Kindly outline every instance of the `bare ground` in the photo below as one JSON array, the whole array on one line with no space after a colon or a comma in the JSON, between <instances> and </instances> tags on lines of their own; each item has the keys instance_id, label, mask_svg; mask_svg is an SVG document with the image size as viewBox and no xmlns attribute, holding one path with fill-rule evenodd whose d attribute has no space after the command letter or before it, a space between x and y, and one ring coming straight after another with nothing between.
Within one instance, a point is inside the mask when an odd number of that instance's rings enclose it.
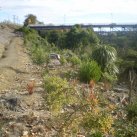
<instances>
[{"instance_id":1,"label":"bare ground","mask_svg":"<svg viewBox=\"0 0 137 137\"><path fill-rule=\"evenodd\" d=\"M30 130L36 126L34 122L34 124L32 128L25 126L28 121L27 119L21 120L24 116L29 117L30 119L34 117L38 117L42 119L46 119L49 113L45 110L44 106L44 102L43 93L44 91L42 87L42 78L41 76L42 68L33 64L31 60L29 54L28 56L27 51L23 45L23 38L21 37L15 36L17 35L13 33L13 30L7 29L0 30L0 54L1 52L0 61L0 113L0 119L2 123L0 121L0 136L4 136L9 137L13 136L16 137L21 136L23 137L24 132L27 132L28 134L32 134ZM29 95L27 89L27 84L30 80L31 79L35 79L36 83L36 84L33 95ZM8 131L9 125L10 127L11 122L15 124L13 125L18 125L19 122L23 128L24 126L24 131L17 129L13 133L13 130ZM15 106L12 106L13 108L9 108L9 106L5 105L3 107L2 103L8 101L7 103L9 103L9 99L13 104L13 98L15 101L15 99L19 100L19 104L15 103ZM39 136L41 136L45 137L46 136L44 132ZM12 110L14 107L16 111ZM39 125L42 126L46 126L44 125ZM12 116L12 121L11 119Z\"/></svg>"},{"instance_id":2,"label":"bare ground","mask_svg":"<svg viewBox=\"0 0 137 137\"><path fill-rule=\"evenodd\" d=\"M11 33L11 37L9 38L7 43L4 46L4 50L2 56L0 60L0 86L1 84L0 89L1 90L15 89L22 90L21 87L25 86L24 83L27 83L30 79L34 78L37 82L37 79L40 80L40 76L38 74L38 70L39 68L33 64L30 58L26 52L25 48L23 46L23 40L21 37L17 37L15 34Z\"/></svg>"}]
</instances>

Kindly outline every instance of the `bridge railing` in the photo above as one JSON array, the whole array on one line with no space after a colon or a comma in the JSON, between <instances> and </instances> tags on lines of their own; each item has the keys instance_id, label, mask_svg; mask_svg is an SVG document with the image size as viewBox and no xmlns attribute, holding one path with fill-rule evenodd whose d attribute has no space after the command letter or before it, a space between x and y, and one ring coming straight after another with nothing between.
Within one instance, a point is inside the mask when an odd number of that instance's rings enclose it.
<instances>
[{"instance_id":1,"label":"bridge railing","mask_svg":"<svg viewBox=\"0 0 137 137\"><path fill-rule=\"evenodd\" d=\"M116 32L116 28L120 28L118 30L122 29L120 30L125 31L132 31L130 30L135 31L137 31L137 24L119 24L113 23L111 24L93 24L83 25L82 23L81 27L84 28L89 28L98 29L98 31L105 31L102 29L108 28L106 29L110 29L110 31L113 31L114 28ZM52 25L54 26L48 25L49 26L43 25L29 25L29 27L37 30L48 30L63 29L70 29L75 25Z\"/></svg>"}]
</instances>

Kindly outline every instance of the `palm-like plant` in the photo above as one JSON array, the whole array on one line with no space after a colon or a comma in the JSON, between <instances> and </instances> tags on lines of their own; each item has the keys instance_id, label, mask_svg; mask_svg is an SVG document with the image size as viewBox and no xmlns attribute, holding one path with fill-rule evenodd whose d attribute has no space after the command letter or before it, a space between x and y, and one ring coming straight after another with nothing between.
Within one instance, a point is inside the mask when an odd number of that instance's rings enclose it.
<instances>
[{"instance_id":1,"label":"palm-like plant","mask_svg":"<svg viewBox=\"0 0 137 137\"><path fill-rule=\"evenodd\" d=\"M114 63L116 60L117 53L115 49L115 48L112 47L107 45L102 45L98 47L97 47L93 53L92 54L92 58L100 65L103 72L104 72L104 71L109 65L110 64Z\"/></svg>"}]
</instances>

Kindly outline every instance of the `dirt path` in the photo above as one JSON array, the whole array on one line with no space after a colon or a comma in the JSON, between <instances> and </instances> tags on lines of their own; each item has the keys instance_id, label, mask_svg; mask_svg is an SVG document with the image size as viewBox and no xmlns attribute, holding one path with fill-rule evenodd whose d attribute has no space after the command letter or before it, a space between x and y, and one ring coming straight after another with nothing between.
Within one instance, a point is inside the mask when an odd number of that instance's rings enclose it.
<instances>
[{"instance_id":1,"label":"dirt path","mask_svg":"<svg viewBox=\"0 0 137 137\"><path fill-rule=\"evenodd\" d=\"M29 106L30 112L32 108L36 108L34 104L38 105L35 102L41 103L40 102L42 99L42 95L41 91L43 92L42 84L41 69L40 67L33 64L31 58L30 60L30 56L26 53L26 50L23 45L23 38L15 36L12 36L10 40L9 45L6 45L6 49L4 53L4 58L1 58L0 61L0 95L3 94L8 94L18 95L18 97L24 100L25 104L27 104ZM32 79L34 79L36 84L35 85L35 90L34 94L30 96L28 93L27 88L27 86L28 82Z\"/></svg>"},{"instance_id":2,"label":"dirt path","mask_svg":"<svg viewBox=\"0 0 137 137\"><path fill-rule=\"evenodd\" d=\"M18 45L19 44L18 41L19 41L17 37L13 37L10 41L10 42L6 47L6 49L3 54L3 57L0 61L0 65L1 69L3 67L12 67L13 65L13 68L16 62L17 64L18 55L17 54L16 43Z\"/></svg>"},{"instance_id":3,"label":"dirt path","mask_svg":"<svg viewBox=\"0 0 137 137\"><path fill-rule=\"evenodd\" d=\"M40 67L33 64L31 59L29 55L27 54L23 44L23 38L21 37L17 37L14 33L14 36L10 37L8 46L7 44L6 46L6 50L2 53L4 54L4 58L1 58L0 61L0 93L8 94L12 93L13 94L20 94L18 95L26 101L24 102L28 102L28 104L33 104L35 101L40 100L42 95L38 93L39 91L43 90L42 88L42 84L41 69ZM28 82L32 79L34 79L36 84L35 85L35 90L36 92L30 97L27 90L27 86ZM24 94L27 96L22 96Z\"/></svg>"},{"instance_id":4,"label":"dirt path","mask_svg":"<svg viewBox=\"0 0 137 137\"><path fill-rule=\"evenodd\" d=\"M35 73L38 69L37 69L38 67L33 64L30 58L26 52L25 54L25 49L23 46L23 39L19 37L13 36L15 37L11 37L11 39L9 43L9 45L6 45L6 49L3 53L3 58L0 59L0 86L0 90L4 90L16 88L17 89L22 88L30 79L34 79L35 77L36 81L41 77L39 75ZM40 81L39 79L38 81Z\"/></svg>"},{"instance_id":5,"label":"dirt path","mask_svg":"<svg viewBox=\"0 0 137 137\"><path fill-rule=\"evenodd\" d=\"M47 126L47 120L49 112L45 109L45 101L43 97L45 97L43 95L44 91L42 87L42 70L43 69L38 66L33 64L31 59L23 45L23 38L17 36L11 32L8 33L8 39L6 38L7 34L7 31L4 35L4 39L0 37L0 44L3 39L4 51L2 56L3 56L0 60L0 136L5 137L5 136L10 137L14 136L15 137L20 137L18 136L27 137L22 135L27 134L32 134L33 130L37 130L37 128L39 133L39 127L42 130L41 137L49 137L50 131L48 132L45 130ZM27 84L30 80L31 79L35 79L36 84L35 85L34 93L31 95L28 94L27 88ZM13 131L11 128L12 124L16 127ZM27 123L31 121L33 122L31 123ZM36 133L38 137L40 136ZM0 30L0 34L2 33ZM4 42L5 40L6 42L5 44ZM39 122L44 121L41 123ZM34 117L34 122L33 120Z\"/></svg>"}]
</instances>

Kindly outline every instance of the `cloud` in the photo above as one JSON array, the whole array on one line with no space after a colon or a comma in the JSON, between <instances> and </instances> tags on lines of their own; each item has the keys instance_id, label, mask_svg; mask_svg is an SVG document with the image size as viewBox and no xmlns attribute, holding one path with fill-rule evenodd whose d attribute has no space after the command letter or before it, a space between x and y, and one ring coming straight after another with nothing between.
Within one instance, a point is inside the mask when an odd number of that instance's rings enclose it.
<instances>
[{"instance_id":1,"label":"cloud","mask_svg":"<svg viewBox=\"0 0 137 137\"><path fill-rule=\"evenodd\" d=\"M16 15L20 17L22 21L24 20L24 16L27 14L31 13L36 15L37 17L38 15L38 19L43 21L46 23L51 23L60 24L64 23L64 21L67 23L92 22L98 22L96 21L105 22L111 22L112 20L117 21L128 21L129 19L135 22L137 20L136 15L137 17L137 0L86 0L82 1L78 0L0 0L0 4L2 8L1 12L8 14L9 16Z\"/></svg>"}]
</instances>

